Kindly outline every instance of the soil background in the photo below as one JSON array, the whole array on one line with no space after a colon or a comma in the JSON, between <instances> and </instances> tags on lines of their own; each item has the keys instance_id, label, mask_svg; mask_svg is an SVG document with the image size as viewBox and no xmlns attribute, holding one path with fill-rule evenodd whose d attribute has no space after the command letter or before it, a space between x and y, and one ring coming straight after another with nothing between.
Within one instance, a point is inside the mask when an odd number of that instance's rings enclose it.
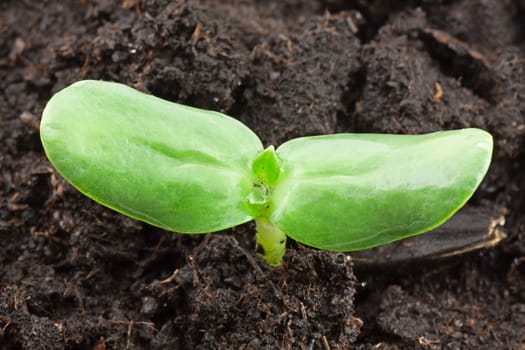
<instances>
[{"instance_id":1,"label":"soil background","mask_svg":"<svg viewBox=\"0 0 525 350\"><path fill-rule=\"evenodd\" d=\"M311 0L257 1L75 0L1 0L0 13L0 349L525 349L525 330L524 144L525 126L525 2L510 0L375 1ZM505 217L506 238L497 245L451 259L407 260L401 265L359 267L350 254L336 254L313 250L291 242L282 268L270 268L254 253L254 225L248 224L213 235L183 235L166 232L115 213L80 195L53 170L41 148L38 129L41 112L51 95L74 81L88 78L118 81L172 101L223 112L240 120L258 133L265 144L277 145L292 137L339 132L417 133L476 126L491 131L495 140L494 160L486 178L468 206L481 206Z\"/></svg>"}]
</instances>

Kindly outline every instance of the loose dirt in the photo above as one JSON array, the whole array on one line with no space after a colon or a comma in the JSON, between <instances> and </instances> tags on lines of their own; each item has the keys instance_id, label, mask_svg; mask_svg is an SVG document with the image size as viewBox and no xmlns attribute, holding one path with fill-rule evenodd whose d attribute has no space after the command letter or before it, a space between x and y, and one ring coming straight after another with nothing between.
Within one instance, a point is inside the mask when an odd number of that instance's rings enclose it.
<instances>
[{"instance_id":1,"label":"loose dirt","mask_svg":"<svg viewBox=\"0 0 525 350\"><path fill-rule=\"evenodd\" d=\"M139 0L23 1L5 0L0 3L0 285L0 349L7 349L384 349L523 349L525 345L525 176L524 138L525 132L525 3L517 0L393 1L295 1L215 0L189 1ZM401 266L360 267L349 255L312 250L291 242L282 268L270 268L254 253L254 226L249 224L212 235L183 235L166 232L117 214L80 195L52 169L40 145L38 126L43 107L52 94L75 81L88 78L118 81L169 100L223 112L244 122L261 136L265 144L277 145L292 137L339 132L417 133L465 127L480 127L494 134L495 156L487 177L468 206L483 206L504 217L506 238L495 247L425 264L406 262Z\"/></svg>"}]
</instances>

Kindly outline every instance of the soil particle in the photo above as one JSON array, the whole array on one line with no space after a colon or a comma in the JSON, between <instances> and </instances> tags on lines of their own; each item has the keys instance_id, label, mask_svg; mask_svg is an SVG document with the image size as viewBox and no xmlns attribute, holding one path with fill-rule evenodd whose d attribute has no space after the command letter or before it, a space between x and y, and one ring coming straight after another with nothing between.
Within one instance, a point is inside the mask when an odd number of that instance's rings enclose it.
<instances>
[{"instance_id":1,"label":"soil particle","mask_svg":"<svg viewBox=\"0 0 525 350\"><path fill-rule=\"evenodd\" d=\"M438 62L433 59L415 33L415 28L425 28L426 24L423 11L418 10L407 13L401 13L381 29L376 40L372 41L363 48L363 60L366 66L366 83L360 99L356 105L355 122L359 131L387 131L391 133L408 133L437 131L445 128L486 127L486 121L480 117L482 111L488 107L488 103L474 94L456 79L444 75Z\"/></svg>"},{"instance_id":2,"label":"soil particle","mask_svg":"<svg viewBox=\"0 0 525 350\"><path fill-rule=\"evenodd\" d=\"M486 348L519 349L525 339L523 335L517 336L513 330L525 326L525 315L522 301L509 293L500 279L495 276L483 277L476 274L462 281L442 281L446 283L454 283L461 293L460 297L451 291L426 288L415 290L409 287L405 288L391 284L382 294L378 321L383 330L399 337L408 344L412 346L433 349ZM491 345L487 347L487 341L492 338L491 333L499 334L498 338L491 340ZM482 295L475 291L477 288L485 290ZM459 268L468 268L468 266L463 266Z\"/></svg>"},{"instance_id":3,"label":"soil particle","mask_svg":"<svg viewBox=\"0 0 525 350\"><path fill-rule=\"evenodd\" d=\"M191 309L191 314L178 316L172 321L176 329L184 329L182 348L201 349L215 348L220 349L228 348L233 344L244 344L247 349L294 349L299 344L308 344L309 348L321 349L323 340L334 349L342 349L355 340L359 332L361 321L353 316L353 299L355 291L355 283L349 258L342 254L326 253L305 249L298 251L292 250L287 254L283 268L271 268L260 259L255 260L231 237L219 235L209 240L207 249L201 251L184 267L180 269L175 280L179 287L178 294Z\"/></svg>"},{"instance_id":4,"label":"soil particle","mask_svg":"<svg viewBox=\"0 0 525 350\"><path fill-rule=\"evenodd\" d=\"M345 110L341 97L345 92L358 87L349 84L349 77L360 69L359 57L360 43L353 31L351 14L347 13L343 15L314 16L297 32L287 36L281 33L267 42L255 47L252 53L251 65L254 69L242 95L244 106L238 112L240 119L253 126L265 143L277 145L291 138L305 135L334 133L337 126L337 114Z\"/></svg>"},{"instance_id":5,"label":"soil particle","mask_svg":"<svg viewBox=\"0 0 525 350\"><path fill-rule=\"evenodd\" d=\"M448 6L440 6L429 2L425 9L432 25L438 28L444 28L449 34L458 39L466 42L477 47L482 50L498 50L506 46L512 46L523 42L524 36L522 15L518 10L518 6L517 1L513 0L489 1L459 0L461 1L454 1Z\"/></svg>"}]
</instances>

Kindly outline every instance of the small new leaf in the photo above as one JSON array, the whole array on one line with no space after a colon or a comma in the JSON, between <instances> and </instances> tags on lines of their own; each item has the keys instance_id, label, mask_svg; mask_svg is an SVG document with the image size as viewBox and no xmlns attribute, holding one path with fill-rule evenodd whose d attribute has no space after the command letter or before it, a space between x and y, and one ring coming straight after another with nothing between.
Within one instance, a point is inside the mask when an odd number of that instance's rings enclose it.
<instances>
[{"instance_id":1,"label":"small new leaf","mask_svg":"<svg viewBox=\"0 0 525 350\"><path fill-rule=\"evenodd\" d=\"M281 170L279 165L280 161L278 159L273 146L269 146L254 159L252 166L252 171L254 175L258 178L264 183L270 186L276 185L280 175Z\"/></svg>"}]
</instances>

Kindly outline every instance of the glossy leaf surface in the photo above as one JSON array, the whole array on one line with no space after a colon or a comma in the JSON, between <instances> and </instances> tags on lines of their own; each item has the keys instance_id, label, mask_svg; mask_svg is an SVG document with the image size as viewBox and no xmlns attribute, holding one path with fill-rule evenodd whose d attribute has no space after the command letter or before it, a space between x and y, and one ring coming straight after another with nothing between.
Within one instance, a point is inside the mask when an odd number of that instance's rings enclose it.
<instances>
[{"instance_id":1,"label":"glossy leaf surface","mask_svg":"<svg viewBox=\"0 0 525 350\"><path fill-rule=\"evenodd\" d=\"M121 84L98 81L83 81L74 84L56 94L46 106L41 123L41 137L47 155L59 172L85 195L117 211L166 229L189 233L214 231L234 226L252 219L246 199L252 188L251 162L263 148L259 139L251 130L233 118L214 112L201 110L169 102L143 93Z\"/></svg>"},{"instance_id":2,"label":"glossy leaf surface","mask_svg":"<svg viewBox=\"0 0 525 350\"><path fill-rule=\"evenodd\" d=\"M429 230L441 224L466 202L476 189L486 172L491 159L492 149L492 137L487 133L478 129L459 130L419 135L341 134L294 139L282 145L276 151L283 164L279 185L275 187L272 198L274 208L269 220L288 235L302 243L319 248L336 251L350 251L376 246Z\"/></svg>"}]
</instances>

